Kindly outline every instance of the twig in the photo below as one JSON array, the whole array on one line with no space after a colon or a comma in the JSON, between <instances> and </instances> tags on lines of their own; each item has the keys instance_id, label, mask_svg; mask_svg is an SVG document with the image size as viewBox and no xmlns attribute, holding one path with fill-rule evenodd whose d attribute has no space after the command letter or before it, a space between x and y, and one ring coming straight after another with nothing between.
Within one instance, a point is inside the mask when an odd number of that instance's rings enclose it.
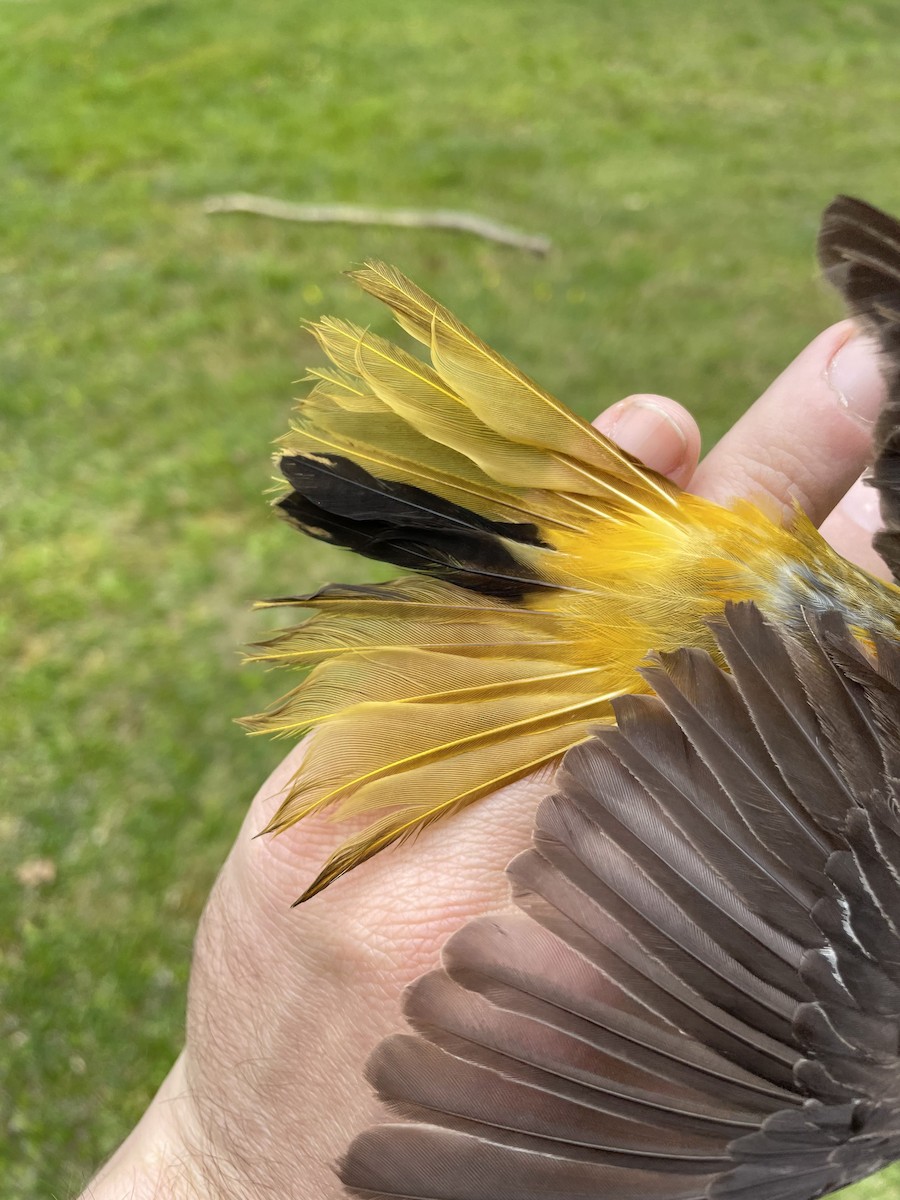
<instances>
[{"instance_id":1,"label":"twig","mask_svg":"<svg viewBox=\"0 0 900 1200\"><path fill-rule=\"evenodd\" d=\"M344 204L324 205L290 203L267 197L243 193L207 197L203 208L208 214L235 212L250 213L287 221L315 223L338 223L443 229L463 232L538 255L546 255L551 248L551 242L543 237L529 235L472 213L451 210L379 209Z\"/></svg>"}]
</instances>

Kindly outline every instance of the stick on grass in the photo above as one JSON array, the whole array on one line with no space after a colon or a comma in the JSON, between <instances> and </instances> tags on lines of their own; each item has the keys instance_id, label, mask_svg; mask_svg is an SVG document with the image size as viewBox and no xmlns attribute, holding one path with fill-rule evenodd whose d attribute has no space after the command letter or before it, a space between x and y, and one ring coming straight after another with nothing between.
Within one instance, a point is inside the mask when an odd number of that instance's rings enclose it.
<instances>
[{"instance_id":1,"label":"stick on grass","mask_svg":"<svg viewBox=\"0 0 900 1200\"><path fill-rule=\"evenodd\" d=\"M543 237L524 233L473 213L439 209L381 209L345 204L304 204L285 202L273 198L244 193L231 193L207 198L203 205L206 213L249 213L287 221L310 223L334 223L390 226L410 228L434 228L466 233L541 256L546 255L551 248L551 242Z\"/></svg>"}]
</instances>

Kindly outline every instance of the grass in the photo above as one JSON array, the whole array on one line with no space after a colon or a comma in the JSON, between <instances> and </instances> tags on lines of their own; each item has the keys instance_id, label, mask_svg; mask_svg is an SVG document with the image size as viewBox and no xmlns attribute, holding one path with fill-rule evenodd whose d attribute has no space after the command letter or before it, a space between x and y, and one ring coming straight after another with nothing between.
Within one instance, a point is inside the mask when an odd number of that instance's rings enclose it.
<instances>
[{"instance_id":1,"label":"grass","mask_svg":"<svg viewBox=\"0 0 900 1200\"><path fill-rule=\"evenodd\" d=\"M272 697L263 672L238 668L237 649L262 629L249 601L368 569L296 538L266 510L269 442L285 427L291 387L311 349L297 322L331 309L382 328L383 321L338 275L367 254L394 260L585 415L634 390L662 390L692 405L713 439L837 309L814 281L811 248L819 209L838 190L899 207L895 4L837 0L602 4L409 0L261 0L250 6L198 0L7 0L0 7L3 228L0 234L0 372L4 385L2 602L0 644L6 683L0 725L7 785L0 815L0 1175L11 1198L62 1197L78 1187L139 1115L178 1048L192 934L205 896L251 795L282 749L243 736L230 721ZM203 216L204 195L240 189L300 200L471 208L554 239L553 256L541 261L470 239L434 232L292 226L250 218ZM873 1182L847 1194L887 1198L891 1182Z\"/></svg>"}]
</instances>

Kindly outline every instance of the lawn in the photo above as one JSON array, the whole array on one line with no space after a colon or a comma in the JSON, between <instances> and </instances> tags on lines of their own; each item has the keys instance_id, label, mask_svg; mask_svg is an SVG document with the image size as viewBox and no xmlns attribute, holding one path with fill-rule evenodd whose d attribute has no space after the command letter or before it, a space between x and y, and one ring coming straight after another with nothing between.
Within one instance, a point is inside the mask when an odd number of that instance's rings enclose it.
<instances>
[{"instance_id":1,"label":"lawn","mask_svg":"<svg viewBox=\"0 0 900 1200\"><path fill-rule=\"evenodd\" d=\"M839 190L900 209L897 4L830 0L621 4L403 0L264 0L237 6L202 0L8 0L0 6L2 211L0 234L0 364L5 422L0 647L6 681L0 723L5 778L0 825L0 1192L18 1200L69 1196L133 1124L179 1047L192 934L204 899L251 795L284 748L244 736L231 719L265 705L274 685L260 669L239 666L238 649L266 627L248 608L255 597L306 589L333 576L364 579L371 569L299 539L267 510L270 442L286 425L293 382L313 352L299 319L331 310L384 329L383 319L339 275L369 254L396 262L583 414L634 390L664 391L693 406L712 440L838 308L816 281L811 251L819 210ZM252 217L204 215L204 196L239 189L294 200L471 209L551 238L555 249L544 260L448 232L289 225ZM891 1189L879 1180L845 1195L876 1200Z\"/></svg>"}]
</instances>

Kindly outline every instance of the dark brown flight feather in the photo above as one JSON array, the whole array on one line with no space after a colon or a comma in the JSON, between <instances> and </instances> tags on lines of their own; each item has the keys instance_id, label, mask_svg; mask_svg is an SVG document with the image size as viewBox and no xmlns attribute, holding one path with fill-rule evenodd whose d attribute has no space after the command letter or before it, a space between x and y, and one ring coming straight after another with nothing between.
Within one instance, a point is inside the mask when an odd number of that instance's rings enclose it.
<instances>
[{"instance_id":1,"label":"dark brown flight feather","mask_svg":"<svg viewBox=\"0 0 900 1200\"><path fill-rule=\"evenodd\" d=\"M714 633L733 673L729 677L703 652L688 650L658 657L645 673L658 695L616 701L617 724L566 755L557 791L539 810L533 848L514 860L508 872L520 913L473 920L447 943L443 966L407 991L406 1014L415 1034L391 1037L376 1050L368 1071L377 1091L402 1121L361 1134L341 1165L341 1178L354 1196L398 1200L701 1200L809 1200L843 1187L900 1157L900 780L900 646L880 638L872 655L834 614L811 618L808 638L777 632L750 603L729 607Z\"/></svg>"},{"instance_id":2,"label":"dark brown flight feather","mask_svg":"<svg viewBox=\"0 0 900 1200\"><path fill-rule=\"evenodd\" d=\"M841 293L852 315L876 338L882 349L882 368L888 388L887 399L874 429L876 455L870 482L879 490L885 529L877 534L873 544L900 583L900 299L900 227L892 217L857 199L839 195L824 212L818 243L818 257L825 275Z\"/></svg>"}]
</instances>

